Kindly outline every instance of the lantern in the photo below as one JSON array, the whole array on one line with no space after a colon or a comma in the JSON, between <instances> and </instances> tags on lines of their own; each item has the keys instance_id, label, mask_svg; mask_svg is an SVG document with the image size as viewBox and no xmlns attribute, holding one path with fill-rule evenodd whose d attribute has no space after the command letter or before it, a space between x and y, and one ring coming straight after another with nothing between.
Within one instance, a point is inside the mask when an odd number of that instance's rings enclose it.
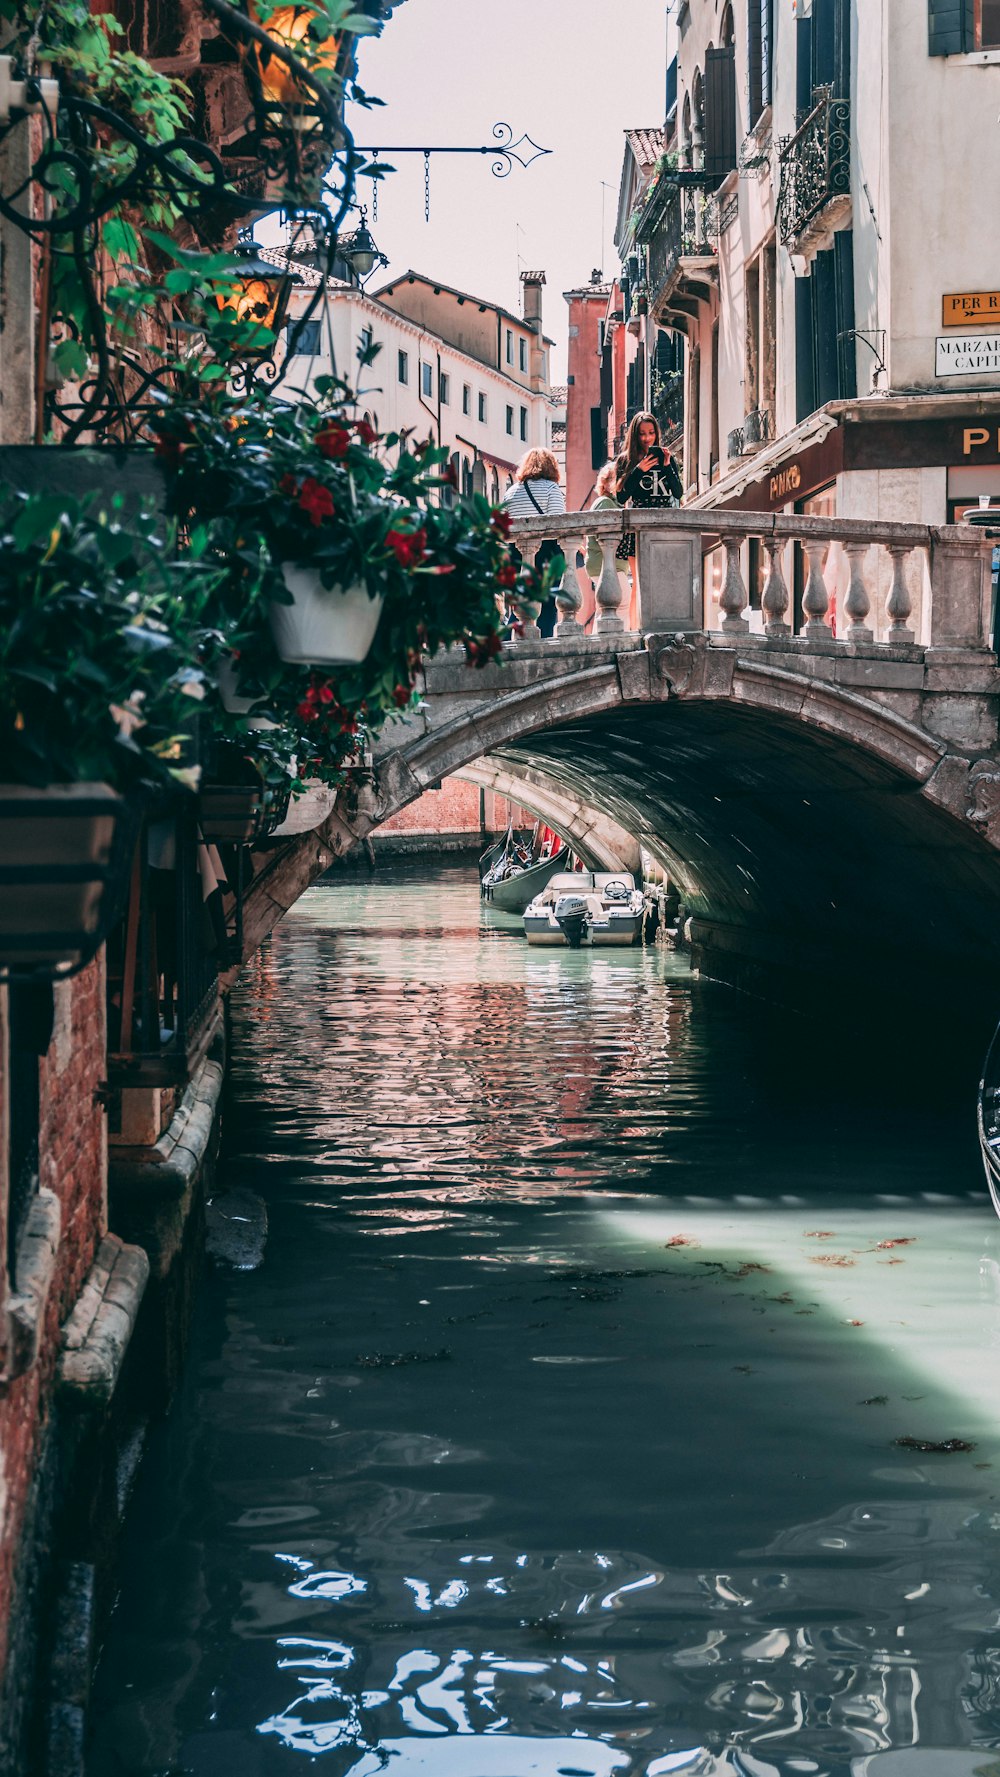
<instances>
[{"instance_id":1,"label":"lantern","mask_svg":"<svg viewBox=\"0 0 1000 1777\"><path fill-rule=\"evenodd\" d=\"M241 263L238 271L216 291L216 300L221 311L228 312L239 322L255 323L276 336L283 323L295 277L290 271L283 271L262 256L251 234L243 233L237 242L236 253Z\"/></svg>"},{"instance_id":2,"label":"lantern","mask_svg":"<svg viewBox=\"0 0 1000 1777\"><path fill-rule=\"evenodd\" d=\"M277 43L306 62L311 71L335 71L341 50L342 35L338 33L319 43L310 34L310 25L320 16L312 7L300 5L278 7L267 20L266 29L269 36ZM300 106L309 99L292 70L280 59L269 54L263 46L257 46L256 55L262 90L266 100L279 107Z\"/></svg>"}]
</instances>

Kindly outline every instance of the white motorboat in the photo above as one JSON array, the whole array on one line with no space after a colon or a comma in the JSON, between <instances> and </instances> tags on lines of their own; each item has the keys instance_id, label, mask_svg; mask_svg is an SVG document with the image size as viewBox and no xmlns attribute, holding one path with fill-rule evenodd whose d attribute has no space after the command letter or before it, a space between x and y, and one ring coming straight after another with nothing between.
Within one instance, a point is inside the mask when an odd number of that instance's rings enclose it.
<instances>
[{"instance_id":1,"label":"white motorboat","mask_svg":"<svg viewBox=\"0 0 1000 1777\"><path fill-rule=\"evenodd\" d=\"M642 940L644 898L632 875L624 872L578 872L555 874L543 890L530 902L523 916L525 935L530 945L570 947L632 946Z\"/></svg>"}]
</instances>

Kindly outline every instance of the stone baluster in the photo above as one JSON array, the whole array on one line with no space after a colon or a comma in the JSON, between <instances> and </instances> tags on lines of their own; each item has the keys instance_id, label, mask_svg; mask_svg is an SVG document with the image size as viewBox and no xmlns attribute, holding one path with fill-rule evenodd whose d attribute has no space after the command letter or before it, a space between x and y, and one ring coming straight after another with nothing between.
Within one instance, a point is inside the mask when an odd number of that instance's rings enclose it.
<instances>
[{"instance_id":1,"label":"stone baluster","mask_svg":"<svg viewBox=\"0 0 1000 1777\"><path fill-rule=\"evenodd\" d=\"M912 598L905 574L905 564L910 551L908 546L889 546L889 553L892 559L892 580L886 604L886 613L889 619L887 641L891 643L914 643L915 635L908 622L912 609Z\"/></svg>"},{"instance_id":2,"label":"stone baluster","mask_svg":"<svg viewBox=\"0 0 1000 1777\"><path fill-rule=\"evenodd\" d=\"M623 593L618 574L615 551L618 541L617 534L604 532L600 538L603 554L603 564L602 573L595 589L597 612L594 624L594 634L624 634L625 626L620 613L620 607L623 601Z\"/></svg>"},{"instance_id":3,"label":"stone baluster","mask_svg":"<svg viewBox=\"0 0 1000 1777\"><path fill-rule=\"evenodd\" d=\"M542 640L541 632L537 622L539 608L538 601L527 599L515 592L511 598L511 605L521 625L521 636L517 639L533 641Z\"/></svg>"},{"instance_id":4,"label":"stone baluster","mask_svg":"<svg viewBox=\"0 0 1000 1777\"><path fill-rule=\"evenodd\" d=\"M575 536L560 537L560 547L565 559L565 566L560 582L553 588L558 617L553 636L571 638L583 634L577 615L583 603L575 566L577 552L586 548L585 539Z\"/></svg>"},{"instance_id":5,"label":"stone baluster","mask_svg":"<svg viewBox=\"0 0 1000 1777\"><path fill-rule=\"evenodd\" d=\"M810 538L801 542L808 561L809 572L802 596L803 634L807 637L832 639L832 632L826 618L829 605L829 593L823 574L823 557L826 545L820 540Z\"/></svg>"},{"instance_id":6,"label":"stone baluster","mask_svg":"<svg viewBox=\"0 0 1000 1777\"><path fill-rule=\"evenodd\" d=\"M748 602L747 590L742 574L740 556L743 538L738 536L727 536L724 540L727 558L726 573L719 597L720 610L722 614L721 630L727 633L746 634L750 625L743 614Z\"/></svg>"},{"instance_id":7,"label":"stone baluster","mask_svg":"<svg viewBox=\"0 0 1000 1777\"><path fill-rule=\"evenodd\" d=\"M866 621L870 612L871 602L864 571L864 565L870 545L858 542L845 545L850 568L850 582L844 603L844 610L849 622L845 639L851 642L872 642L874 638L872 627Z\"/></svg>"},{"instance_id":8,"label":"stone baluster","mask_svg":"<svg viewBox=\"0 0 1000 1777\"><path fill-rule=\"evenodd\" d=\"M790 602L789 590L783 573L784 541L775 538L765 539L768 562L768 572L762 595L761 602L765 620L765 634L770 637L784 637L791 633L786 617Z\"/></svg>"}]
</instances>

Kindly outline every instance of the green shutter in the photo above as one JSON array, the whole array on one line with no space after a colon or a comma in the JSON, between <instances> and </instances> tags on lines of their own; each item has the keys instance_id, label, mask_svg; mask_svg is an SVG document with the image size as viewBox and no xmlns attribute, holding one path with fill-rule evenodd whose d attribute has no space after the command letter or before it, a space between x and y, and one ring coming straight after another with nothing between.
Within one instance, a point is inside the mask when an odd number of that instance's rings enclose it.
<instances>
[{"instance_id":1,"label":"green shutter","mask_svg":"<svg viewBox=\"0 0 1000 1777\"><path fill-rule=\"evenodd\" d=\"M928 0L928 26L929 54L939 56L965 53L974 49L974 0Z\"/></svg>"}]
</instances>

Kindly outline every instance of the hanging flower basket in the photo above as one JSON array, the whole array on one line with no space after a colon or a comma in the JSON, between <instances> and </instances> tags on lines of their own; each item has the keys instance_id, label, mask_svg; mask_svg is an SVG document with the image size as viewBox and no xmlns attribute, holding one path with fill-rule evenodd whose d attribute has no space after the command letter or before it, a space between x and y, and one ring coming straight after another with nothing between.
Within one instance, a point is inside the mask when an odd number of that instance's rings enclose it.
<instances>
[{"instance_id":1,"label":"hanging flower basket","mask_svg":"<svg viewBox=\"0 0 1000 1777\"><path fill-rule=\"evenodd\" d=\"M104 783L79 783L38 788L14 784L0 784L0 965L4 978L66 978L90 962L120 915L130 868L136 829L136 809Z\"/></svg>"},{"instance_id":2,"label":"hanging flower basket","mask_svg":"<svg viewBox=\"0 0 1000 1777\"><path fill-rule=\"evenodd\" d=\"M371 650L384 602L382 594L371 595L362 581L346 587L337 585L329 589L323 585L319 570L284 561L281 573L293 603L271 602L269 614L271 630L277 652L286 663L316 666L361 664Z\"/></svg>"},{"instance_id":3,"label":"hanging flower basket","mask_svg":"<svg viewBox=\"0 0 1000 1777\"><path fill-rule=\"evenodd\" d=\"M198 800L198 821L202 837L207 843L249 845L272 832L282 819L288 804L288 786L277 787L265 782L255 764L233 747L223 744L216 748L199 789Z\"/></svg>"},{"instance_id":4,"label":"hanging flower basket","mask_svg":"<svg viewBox=\"0 0 1000 1777\"><path fill-rule=\"evenodd\" d=\"M335 788L318 780L307 780L303 792L289 800L283 819L271 830L274 837L283 838L314 831L331 813L336 803L338 792Z\"/></svg>"}]
</instances>

